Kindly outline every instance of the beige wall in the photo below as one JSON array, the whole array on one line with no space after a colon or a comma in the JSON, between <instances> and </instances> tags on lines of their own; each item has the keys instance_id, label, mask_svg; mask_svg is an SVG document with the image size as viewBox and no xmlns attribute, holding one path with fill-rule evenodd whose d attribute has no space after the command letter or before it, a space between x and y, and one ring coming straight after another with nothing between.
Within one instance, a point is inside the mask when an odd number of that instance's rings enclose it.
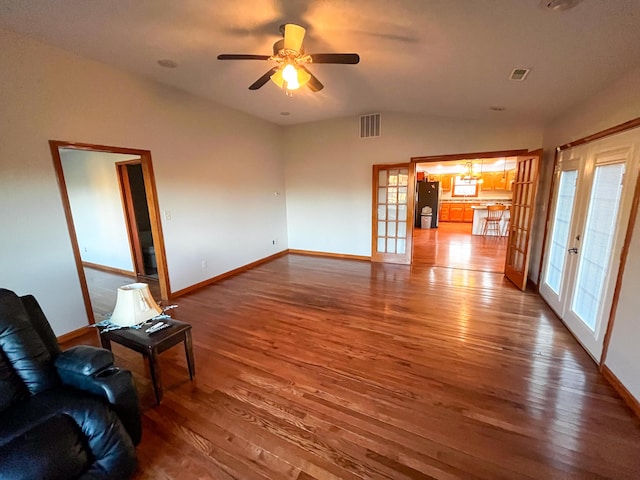
<instances>
[{"instance_id":1,"label":"beige wall","mask_svg":"<svg viewBox=\"0 0 640 480\"><path fill-rule=\"evenodd\" d=\"M281 128L250 116L43 44L10 32L0 30L0 222L0 285L21 294L34 293L51 320L55 333L59 335L86 325L87 320L48 143L53 139L151 150L161 212L171 211L171 220L163 220L168 267L172 290L176 291L287 248L284 175L280 142Z\"/></svg>"},{"instance_id":2,"label":"beige wall","mask_svg":"<svg viewBox=\"0 0 640 480\"><path fill-rule=\"evenodd\" d=\"M377 138L359 139L359 118L349 117L288 127L284 133L287 147L285 151L288 231L290 248L342 254L369 256L371 252L372 165L409 162L410 157L518 149L537 149L542 145L542 127L534 125L517 125L466 121L428 116L383 112L381 119L381 136Z\"/></svg>"},{"instance_id":3,"label":"beige wall","mask_svg":"<svg viewBox=\"0 0 640 480\"><path fill-rule=\"evenodd\" d=\"M65 183L73 219L74 227L82 261L127 271L134 272L134 267L116 167L116 163L134 158L130 155L80 150L61 149L60 154Z\"/></svg>"}]
</instances>

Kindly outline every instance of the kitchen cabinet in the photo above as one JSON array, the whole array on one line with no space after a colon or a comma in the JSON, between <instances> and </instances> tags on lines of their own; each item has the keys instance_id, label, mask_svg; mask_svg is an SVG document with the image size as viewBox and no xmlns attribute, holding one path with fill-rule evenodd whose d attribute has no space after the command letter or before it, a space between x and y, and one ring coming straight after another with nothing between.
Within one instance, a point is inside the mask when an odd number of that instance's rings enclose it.
<instances>
[{"instance_id":1,"label":"kitchen cabinet","mask_svg":"<svg viewBox=\"0 0 640 480\"><path fill-rule=\"evenodd\" d=\"M496 173L494 179L494 189L497 190L507 190L507 186L506 173L502 172L504 173Z\"/></svg>"},{"instance_id":2,"label":"kitchen cabinet","mask_svg":"<svg viewBox=\"0 0 640 480\"><path fill-rule=\"evenodd\" d=\"M464 205L463 216L463 222L466 223L472 223L473 221L474 209L471 207L477 205L475 204L466 204Z\"/></svg>"},{"instance_id":3,"label":"kitchen cabinet","mask_svg":"<svg viewBox=\"0 0 640 480\"><path fill-rule=\"evenodd\" d=\"M445 222L446 222L450 221L449 217L450 211L450 204L448 203L441 203L440 209L439 212L439 220Z\"/></svg>"},{"instance_id":4,"label":"kitchen cabinet","mask_svg":"<svg viewBox=\"0 0 640 480\"><path fill-rule=\"evenodd\" d=\"M443 191L451 191L452 185L452 177L453 176L444 174L440 176L441 187Z\"/></svg>"},{"instance_id":5,"label":"kitchen cabinet","mask_svg":"<svg viewBox=\"0 0 640 480\"><path fill-rule=\"evenodd\" d=\"M426 178L428 181L435 182L435 181L440 182L441 189L444 191L450 191L452 187L452 175L448 174L427 174Z\"/></svg>"},{"instance_id":6,"label":"kitchen cabinet","mask_svg":"<svg viewBox=\"0 0 640 480\"><path fill-rule=\"evenodd\" d=\"M463 222L464 216L464 204L451 203L449 211L449 221L454 222Z\"/></svg>"},{"instance_id":7,"label":"kitchen cabinet","mask_svg":"<svg viewBox=\"0 0 640 480\"><path fill-rule=\"evenodd\" d=\"M513 181L515 177L515 170L510 170L506 172L502 171L496 172L484 172L482 175L483 182L480 188L484 191L496 190L503 191L511 190Z\"/></svg>"},{"instance_id":8,"label":"kitchen cabinet","mask_svg":"<svg viewBox=\"0 0 640 480\"><path fill-rule=\"evenodd\" d=\"M443 222L448 222L471 223L473 222L474 209L471 207L479 205L478 203L470 203L442 202L439 211L440 214L439 219Z\"/></svg>"},{"instance_id":9,"label":"kitchen cabinet","mask_svg":"<svg viewBox=\"0 0 640 480\"><path fill-rule=\"evenodd\" d=\"M493 190L494 188L494 173L490 172L486 172L484 173L483 173L481 179L482 177L483 182L480 186L483 191L489 190Z\"/></svg>"}]
</instances>

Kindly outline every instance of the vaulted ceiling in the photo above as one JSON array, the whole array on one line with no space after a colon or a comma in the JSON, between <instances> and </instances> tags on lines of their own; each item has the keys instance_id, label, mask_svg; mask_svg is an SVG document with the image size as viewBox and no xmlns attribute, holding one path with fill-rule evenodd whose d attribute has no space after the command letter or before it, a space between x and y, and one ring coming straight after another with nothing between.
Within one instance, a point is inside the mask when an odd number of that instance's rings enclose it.
<instances>
[{"instance_id":1,"label":"vaulted ceiling","mask_svg":"<svg viewBox=\"0 0 640 480\"><path fill-rule=\"evenodd\" d=\"M541 0L179 0L128 0L106 1L68 0L3 0L0 4L0 28L10 29L75 53L167 84L278 124L293 124L336 117L384 111L398 111L474 120L545 123L640 64L640 0L584 0L565 12L548 9ZM306 27L305 50L312 53L357 52L362 57L359 65L313 65L309 67L326 87L316 94L306 89L288 97L271 82L255 92L246 88L271 67L267 61L217 61L216 56L221 53L270 54L281 23L296 23ZM524 82L508 80L513 68L532 69ZM162 59L174 60L178 68L162 68L157 62Z\"/></svg>"}]
</instances>

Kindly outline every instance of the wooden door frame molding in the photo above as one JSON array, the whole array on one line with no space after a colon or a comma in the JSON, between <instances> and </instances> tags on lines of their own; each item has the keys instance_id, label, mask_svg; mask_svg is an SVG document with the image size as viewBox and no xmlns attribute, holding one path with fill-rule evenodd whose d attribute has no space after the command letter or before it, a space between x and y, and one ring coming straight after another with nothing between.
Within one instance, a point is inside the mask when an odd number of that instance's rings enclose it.
<instances>
[{"instance_id":1,"label":"wooden door frame molding","mask_svg":"<svg viewBox=\"0 0 640 480\"><path fill-rule=\"evenodd\" d=\"M118 147L94 144L55 140L49 140L49 144L66 220L80 284L84 299L85 307L90 324L94 324L94 318L90 300L87 282L85 277L68 195L59 149L63 148L98 152L134 155L139 156L142 164L143 174L155 251L157 264L159 285L162 299L167 300L171 298L171 294L163 235L151 156L151 152L146 150Z\"/></svg>"},{"instance_id":2,"label":"wooden door frame molding","mask_svg":"<svg viewBox=\"0 0 640 480\"><path fill-rule=\"evenodd\" d=\"M454 154L427 156L411 157L411 162L416 163L427 163L445 161L452 161L468 159L502 157L508 157L525 155L530 151L527 149L521 149L519 150L509 150L485 152L474 152L458 154Z\"/></svg>"},{"instance_id":3,"label":"wooden door frame molding","mask_svg":"<svg viewBox=\"0 0 640 480\"><path fill-rule=\"evenodd\" d=\"M120 189L121 198L124 209L125 217L130 244L130 248L136 275L146 275L143 254L137 226L137 218L133 204L131 189L129 178L128 165L142 165L141 159L124 161L115 163L117 176Z\"/></svg>"},{"instance_id":4,"label":"wooden door frame molding","mask_svg":"<svg viewBox=\"0 0 640 480\"><path fill-rule=\"evenodd\" d=\"M557 152L570 148L595 141L605 137L626 131L640 126L640 117L638 117L628 121L590 135L581 138L572 142L567 143L557 147Z\"/></svg>"}]
</instances>

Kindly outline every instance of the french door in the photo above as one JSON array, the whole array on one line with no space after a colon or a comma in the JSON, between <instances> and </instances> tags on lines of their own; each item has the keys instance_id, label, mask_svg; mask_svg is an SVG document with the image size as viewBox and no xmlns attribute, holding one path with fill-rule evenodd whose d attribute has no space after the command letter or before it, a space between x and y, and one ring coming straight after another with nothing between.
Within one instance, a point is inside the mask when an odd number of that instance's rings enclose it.
<instances>
[{"instance_id":1,"label":"french door","mask_svg":"<svg viewBox=\"0 0 640 480\"><path fill-rule=\"evenodd\" d=\"M622 245L627 228L640 156L640 129L635 129L560 152L555 173L550 219L540 286L542 296L596 361L600 360L619 264Z\"/></svg>"},{"instance_id":2,"label":"french door","mask_svg":"<svg viewBox=\"0 0 640 480\"><path fill-rule=\"evenodd\" d=\"M415 165L409 163L405 164L385 165L373 165L372 251L371 261L406 264L411 264L412 244L412 230L414 214L414 188L413 173Z\"/></svg>"},{"instance_id":3,"label":"french door","mask_svg":"<svg viewBox=\"0 0 640 480\"><path fill-rule=\"evenodd\" d=\"M530 239L532 220L533 220L540 158L542 151L539 150L517 158L517 164L516 173L513 185L513 197L510 215L509 234L505 266L505 276L522 290L526 289L530 252Z\"/></svg>"}]
</instances>

